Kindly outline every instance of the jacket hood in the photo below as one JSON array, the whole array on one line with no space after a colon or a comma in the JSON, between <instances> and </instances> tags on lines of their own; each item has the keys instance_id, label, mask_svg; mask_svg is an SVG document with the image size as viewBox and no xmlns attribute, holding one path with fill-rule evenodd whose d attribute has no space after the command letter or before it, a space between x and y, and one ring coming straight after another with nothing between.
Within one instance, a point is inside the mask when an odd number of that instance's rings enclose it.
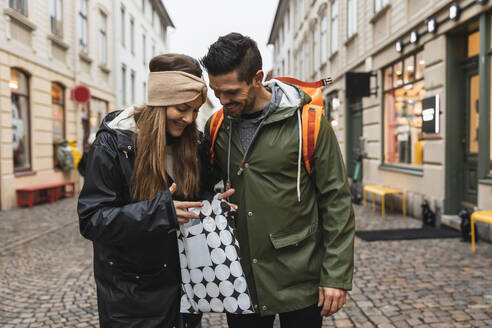
<instances>
[{"instance_id":1,"label":"jacket hood","mask_svg":"<svg viewBox=\"0 0 492 328\"><path fill-rule=\"evenodd\" d=\"M123 149L126 151L133 151L134 145L133 136L137 130L135 121L133 117L127 118L133 113L135 108L132 106L122 110L114 111L105 116L97 133L98 135L103 132L106 132L116 136L117 143L119 149Z\"/></svg>"},{"instance_id":2,"label":"jacket hood","mask_svg":"<svg viewBox=\"0 0 492 328\"><path fill-rule=\"evenodd\" d=\"M283 94L279 104L278 108L269 115L265 120L265 124L276 122L294 115L298 108L303 106L311 101L311 97L299 88L290 84L279 81L275 79L268 80L264 85L271 88L275 85L281 89Z\"/></svg>"}]
</instances>

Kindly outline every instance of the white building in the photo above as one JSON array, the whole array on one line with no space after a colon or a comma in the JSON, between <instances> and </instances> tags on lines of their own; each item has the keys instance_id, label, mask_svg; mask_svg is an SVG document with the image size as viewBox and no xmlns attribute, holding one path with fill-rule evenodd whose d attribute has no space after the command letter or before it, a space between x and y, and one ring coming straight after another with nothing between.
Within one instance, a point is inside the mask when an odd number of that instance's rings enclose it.
<instances>
[{"instance_id":1,"label":"white building","mask_svg":"<svg viewBox=\"0 0 492 328\"><path fill-rule=\"evenodd\" d=\"M113 5L115 31L114 44L114 83L116 87L116 102L118 108L134 104L143 104L146 100L147 90L148 64L152 56L168 51L167 38L167 29L174 26L161 0L114 0Z\"/></svg>"}]
</instances>

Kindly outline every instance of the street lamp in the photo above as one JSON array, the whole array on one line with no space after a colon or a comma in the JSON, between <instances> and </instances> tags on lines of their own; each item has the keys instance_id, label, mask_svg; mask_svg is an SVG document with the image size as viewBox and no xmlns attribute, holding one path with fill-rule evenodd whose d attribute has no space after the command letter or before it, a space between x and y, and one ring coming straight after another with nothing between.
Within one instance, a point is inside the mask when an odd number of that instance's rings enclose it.
<instances>
[{"instance_id":1,"label":"street lamp","mask_svg":"<svg viewBox=\"0 0 492 328\"><path fill-rule=\"evenodd\" d=\"M461 11L460 7L458 3L455 2L450 6L449 11L449 16L450 20L455 21L457 21L458 20L461 13Z\"/></svg>"}]
</instances>

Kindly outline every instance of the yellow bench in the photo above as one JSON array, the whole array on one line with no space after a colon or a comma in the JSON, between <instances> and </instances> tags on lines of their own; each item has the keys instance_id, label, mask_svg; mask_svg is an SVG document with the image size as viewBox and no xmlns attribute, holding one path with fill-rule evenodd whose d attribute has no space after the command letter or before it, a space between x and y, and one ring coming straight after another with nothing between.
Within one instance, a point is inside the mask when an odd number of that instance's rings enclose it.
<instances>
[{"instance_id":1,"label":"yellow bench","mask_svg":"<svg viewBox=\"0 0 492 328\"><path fill-rule=\"evenodd\" d=\"M367 185L363 187L363 204L366 208L366 194L371 192L372 196L372 211L375 212L375 195L379 195L381 198L382 216L385 216L385 196L391 194L401 195L402 199L402 211L404 216L406 215L405 194L403 191L393 189L379 186L375 185Z\"/></svg>"},{"instance_id":2,"label":"yellow bench","mask_svg":"<svg viewBox=\"0 0 492 328\"><path fill-rule=\"evenodd\" d=\"M475 233L474 222L477 221L486 222L484 223L492 224L492 211L478 211L471 214L471 227L472 247L472 252L475 252Z\"/></svg>"}]
</instances>

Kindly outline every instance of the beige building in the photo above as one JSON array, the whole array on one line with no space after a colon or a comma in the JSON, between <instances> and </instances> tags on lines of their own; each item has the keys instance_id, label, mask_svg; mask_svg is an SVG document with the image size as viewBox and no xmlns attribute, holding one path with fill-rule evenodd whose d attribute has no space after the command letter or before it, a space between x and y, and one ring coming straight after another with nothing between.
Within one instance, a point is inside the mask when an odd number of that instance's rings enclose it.
<instances>
[{"instance_id":1,"label":"beige building","mask_svg":"<svg viewBox=\"0 0 492 328\"><path fill-rule=\"evenodd\" d=\"M0 141L1 209L15 207L15 189L24 186L41 185L50 182L69 180L80 181L77 171L64 172L57 167L55 156L55 146L63 139L76 141L80 150L84 149L103 117L115 104L113 69L113 22L112 11L107 1L98 0L62 1L58 0L40 1L24 1L10 0L1 2L0 27L0 96L1 126ZM78 85L86 86L91 92L91 99L83 106L71 99L71 91Z\"/></svg>"},{"instance_id":2,"label":"beige building","mask_svg":"<svg viewBox=\"0 0 492 328\"><path fill-rule=\"evenodd\" d=\"M405 190L408 212L418 218L421 214L420 205L425 198L444 223L456 226L458 211L464 207L492 210L492 158L490 147L492 142L490 89L492 44L491 39L491 21L492 5L491 1L405 0L280 0L268 43L274 44L274 76L287 75L306 80L314 80L331 76L335 82L324 90L327 114L337 135L346 160L349 176L353 178L357 157L363 153L362 169L362 183L380 185ZM481 236L492 235L492 230L486 225L480 225Z\"/></svg>"}]
</instances>

